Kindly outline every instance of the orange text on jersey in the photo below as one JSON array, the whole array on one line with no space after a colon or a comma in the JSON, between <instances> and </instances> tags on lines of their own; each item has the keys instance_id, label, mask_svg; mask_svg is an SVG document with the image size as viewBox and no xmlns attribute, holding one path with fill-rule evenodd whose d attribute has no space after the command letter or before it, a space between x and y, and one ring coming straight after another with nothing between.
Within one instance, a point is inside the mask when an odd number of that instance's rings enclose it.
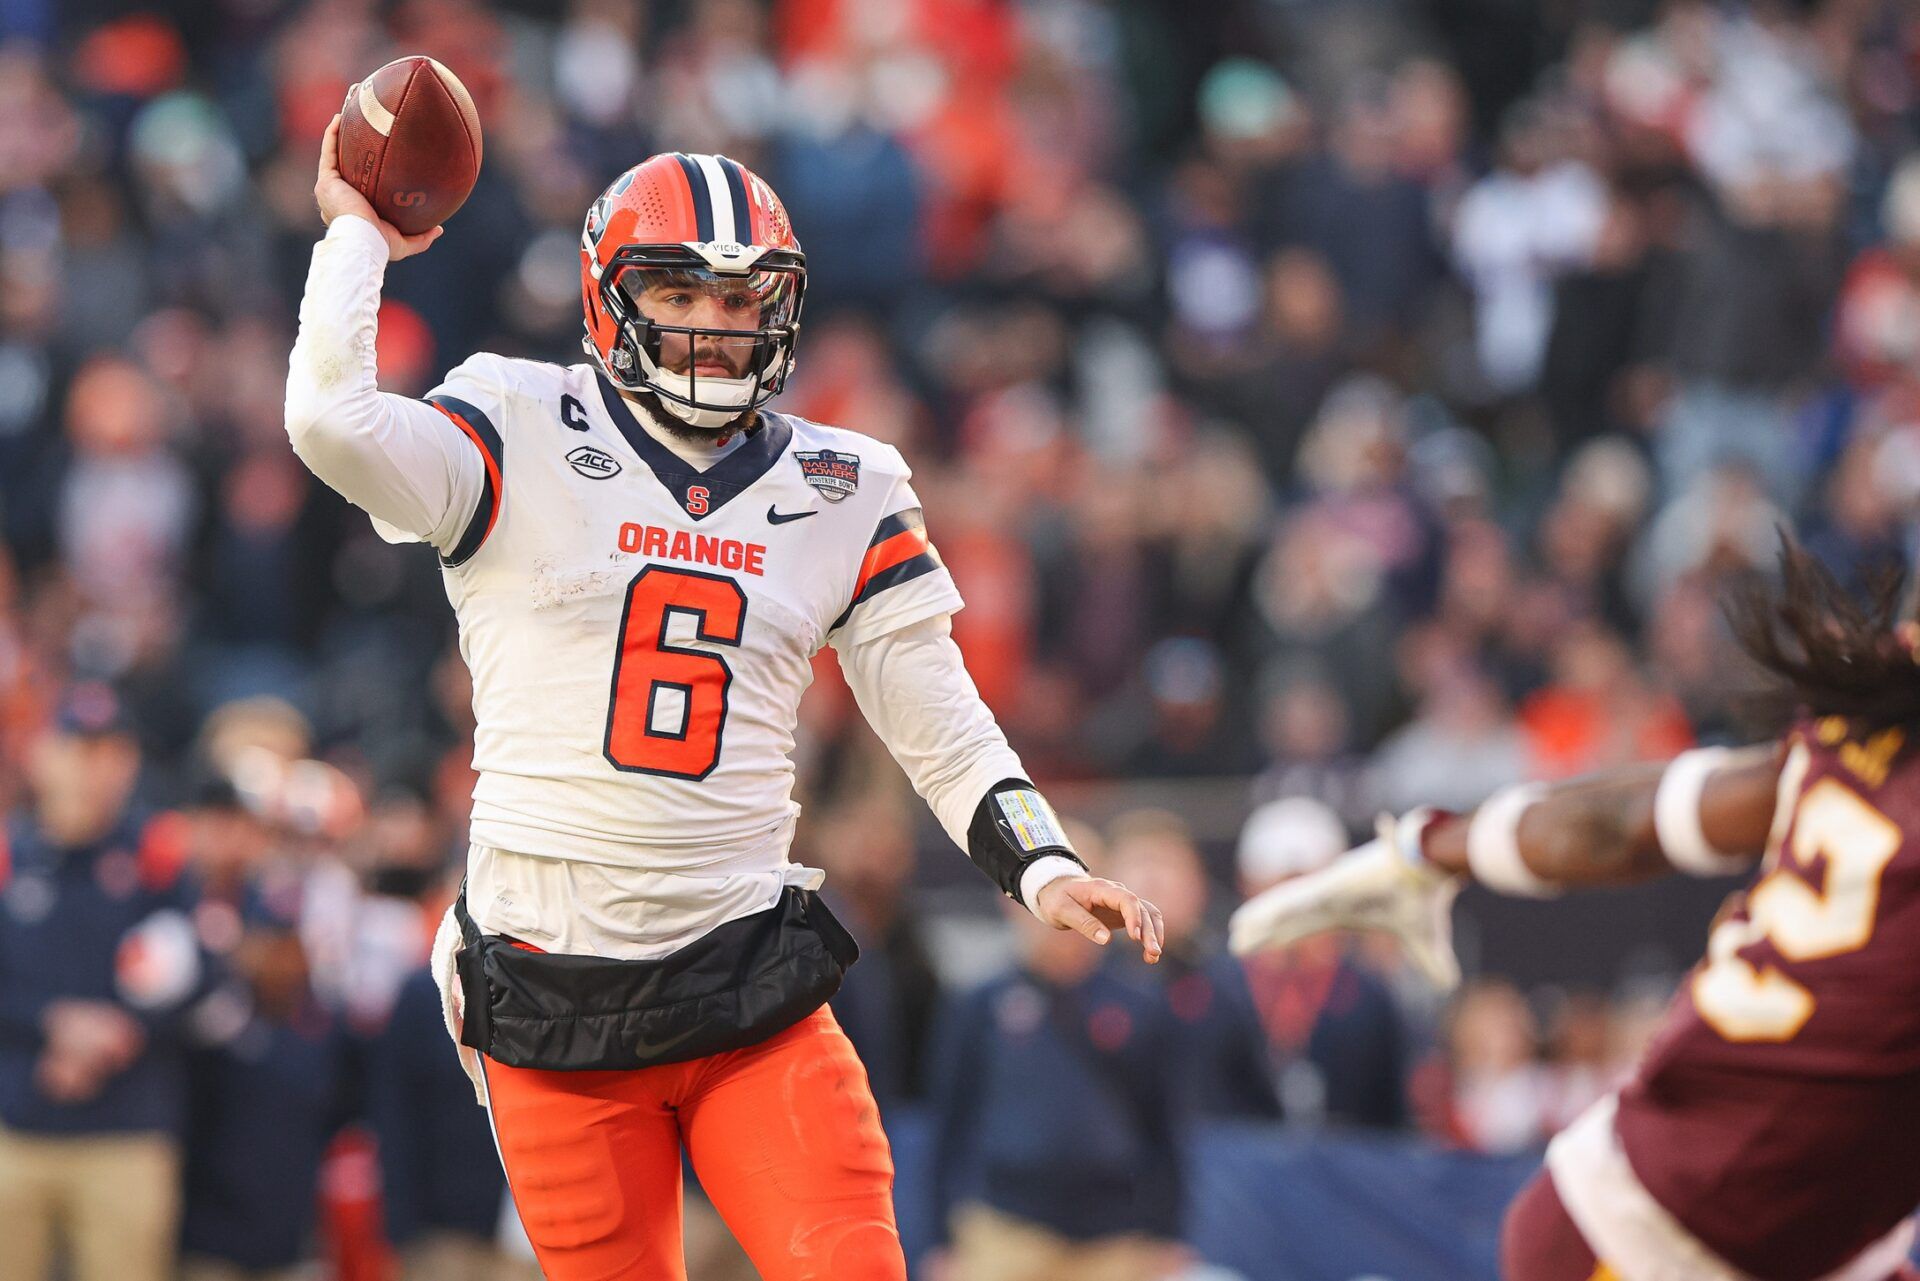
<instances>
[{"instance_id":1,"label":"orange text on jersey","mask_svg":"<svg viewBox=\"0 0 1920 1281\"><path fill-rule=\"evenodd\" d=\"M627 522L620 526L617 545L622 552L706 565L763 576L764 545Z\"/></svg>"}]
</instances>

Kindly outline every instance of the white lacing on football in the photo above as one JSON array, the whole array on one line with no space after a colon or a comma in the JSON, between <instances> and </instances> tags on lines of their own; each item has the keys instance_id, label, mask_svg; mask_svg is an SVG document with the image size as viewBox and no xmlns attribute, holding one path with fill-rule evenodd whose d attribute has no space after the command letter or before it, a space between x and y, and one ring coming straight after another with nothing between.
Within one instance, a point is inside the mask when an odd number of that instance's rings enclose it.
<instances>
[{"instance_id":1,"label":"white lacing on football","mask_svg":"<svg viewBox=\"0 0 1920 1281\"><path fill-rule=\"evenodd\" d=\"M395 124L395 116L377 97L370 78L359 83L357 93L359 107L362 115L370 126L383 137L389 137Z\"/></svg>"}]
</instances>

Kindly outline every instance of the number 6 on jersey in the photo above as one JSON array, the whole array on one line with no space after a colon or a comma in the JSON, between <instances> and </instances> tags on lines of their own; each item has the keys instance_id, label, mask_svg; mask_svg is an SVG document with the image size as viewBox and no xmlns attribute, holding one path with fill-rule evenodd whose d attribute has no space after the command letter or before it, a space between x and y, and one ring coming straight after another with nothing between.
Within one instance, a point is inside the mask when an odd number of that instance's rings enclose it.
<instances>
[{"instance_id":1,"label":"number 6 on jersey","mask_svg":"<svg viewBox=\"0 0 1920 1281\"><path fill-rule=\"evenodd\" d=\"M738 647L747 608L745 593L731 578L649 564L629 584L614 661L604 755L618 770L696 780L707 778L718 762L733 673L722 655L667 642L670 617L676 614L692 617L699 641Z\"/></svg>"}]
</instances>

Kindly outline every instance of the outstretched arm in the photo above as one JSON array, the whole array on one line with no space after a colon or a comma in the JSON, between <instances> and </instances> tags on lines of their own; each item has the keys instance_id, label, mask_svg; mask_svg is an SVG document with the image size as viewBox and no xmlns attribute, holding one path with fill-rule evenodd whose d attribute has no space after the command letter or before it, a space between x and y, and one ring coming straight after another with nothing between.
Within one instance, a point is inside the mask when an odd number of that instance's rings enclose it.
<instances>
[{"instance_id":1,"label":"outstretched arm","mask_svg":"<svg viewBox=\"0 0 1920 1281\"><path fill-rule=\"evenodd\" d=\"M1247 901L1234 915L1230 929L1231 949L1241 954L1287 944L1330 929L1368 929L1389 932L1399 938L1411 961L1442 989L1460 978L1451 943L1450 906L1459 885L1469 877L1500 893L1548 897L1569 886L1619 884L1647 878L1670 868L1708 876L1742 872L1758 859L1769 839L1783 759L1778 748L1762 747L1735 751L1704 749L1688 752L1663 766L1632 766L1553 786L1523 785L1507 788L1464 817L1421 811L1382 821L1380 836L1318 872L1280 884Z\"/></svg>"},{"instance_id":2,"label":"outstretched arm","mask_svg":"<svg viewBox=\"0 0 1920 1281\"><path fill-rule=\"evenodd\" d=\"M322 481L377 519L383 535L398 541L414 538L450 552L482 498L487 481L483 455L445 414L420 401L378 391L375 360L376 317L387 263L423 251L439 235L439 228L408 238L378 217L367 200L337 172L337 116L325 134L314 195L329 232L315 249L300 313L300 329L289 363L285 424L295 453Z\"/></svg>"},{"instance_id":3,"label":"outstretched arm","mask_svg":"<svg viewBox=\"0 0 1920 1281\"><path fill-rule=\"evenodd\" d=\"M1781 758L1777 749L1762 746L1674 763L1628 766L1541 789L1513 815L1512 835L1523 867L1541 882L1554 887L1621 884L1657 876L1679 867L1700 872L1733 872L1761 855L1774 813ZM1452 873L1473 874L1473 834L1477 822L1503 823L1501 816L1484 814L1503 801L1498 796L1471 815L1434 817L1420 834L1419 852L1431 865ZM1663 824L1659 810L1664 787L1669 809ZM1482 830L1481 841L1497 840L1499 835ZM1700 860L1702 843L1713 864ZM1686 831L1690 813L1697 835ZM1699 772L1693 780L1675 770Z\"/></svg>"},{"instance_id":4,"label":"outstretched arm","mask_svg":"<svg viewBox=\"0 0 1920 1281\"><path fill-rule=\"evenodd\" d=\"M978 693L950 636L950 618L944 613L840 648L841 665L860 709L955 842L1005 892L1056 928L1077 930L1096 943L1106 944L1115 929L1124 929L1150 963L1159 959L1163 931L1158 910L1116 882L1088 875Z\"/></svg>"}]
</instances>

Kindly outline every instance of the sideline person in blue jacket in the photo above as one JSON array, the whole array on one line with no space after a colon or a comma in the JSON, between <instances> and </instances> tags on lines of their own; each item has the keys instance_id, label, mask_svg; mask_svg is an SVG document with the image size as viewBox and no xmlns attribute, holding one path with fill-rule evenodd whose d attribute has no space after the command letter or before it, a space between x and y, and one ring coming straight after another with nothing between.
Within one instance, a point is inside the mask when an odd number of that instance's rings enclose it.
<instances>
[{"instance_id":1,"label":"sideline person in blue jacket","mask_svg":"<svg viewBox=\"0 0 1920 1281\"><path fill-rule=\"evenodd\" d=\"M249 1008L241 1026L191 1055L181 1281L238 1281L285 1276L317 1254L314 1237L320 1173L329 1141L346 1119L350 1100L348 1046L337 1016L320 1004L312 992L306 955L297 931L299 901L250 888L241 901L243 933L231 952L230 965L245 981Z\"/></svg>"},{"instance_id":2,"label":"sideline person in blue jacket","mask_svg":"<svg viewBox=\"0 0 1920 1281\"><path fill-rule=\"evenodd\" d=\"M474 1106L474 1092L443 1027L439 990L424 966L402 985L388 1023L370 1047L368 1114L378 1140L387 1234L398 1251L407 1281L524 1281L539 1274L531 1262L507 1258L498 1243L507 1188L484 1109Z\"/></svg>"},{"instance_id":3,"label":"sideline person in blue jacket","mask_svg":"<svg viewBox=\"0 0 1920 1281\"><path fill-rule=\"evenodd\" d=\"M936 1039L931 1100L937 1113L936 1200L950 1234L952 1274L958 1281L1072 1281L1076 1278L1162 1277L1181 1256L1181 1142L1183 1094L1173 1081L1180 1055L1161 994L1131 981L1072 935L1014 917L1021 962L1016 971L957 998ZM1083 856L1096 844L1075 834Z\"/></svg>"},{"instance_id":4,"label":"sideline person in blue jacket","mask_svg":"<svg viewBox=\"0 0 1920 1281\"><path fill-rule=\"evenodd\" d=\"M166 1281L173 1263L186 1080L182 1024L207 983L208 966L196 940L180 870L186 842L179 816L144 817L129 805L141 767L141 752L110 689L89 683L69 692L53 725L30 750L30 809L0 821L0 1226L0 1276L12 1281L44 1281L56 1244L65 1244L73 1281Z\"/></svg>"}]
</instances>

